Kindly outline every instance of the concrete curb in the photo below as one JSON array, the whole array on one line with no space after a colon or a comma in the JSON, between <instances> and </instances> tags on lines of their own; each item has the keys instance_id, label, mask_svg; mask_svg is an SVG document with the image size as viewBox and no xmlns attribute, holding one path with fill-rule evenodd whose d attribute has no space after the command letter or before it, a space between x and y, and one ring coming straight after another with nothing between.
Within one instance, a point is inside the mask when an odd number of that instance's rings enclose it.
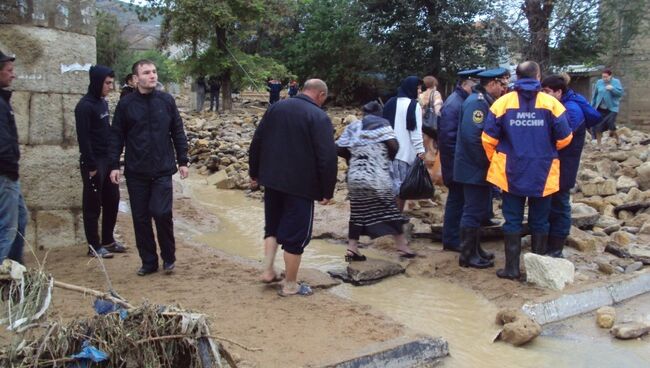
<instances>
[{"instance_id":1,"label":"concrete curb","mask_svg":"<svg viewBox=\"0 0 650 368\"><path fill-rule=\"evenodd\" d=\"M565 295L553 300L535 304L525 304L521 310L538 323L542 325L564 319L595 310L601 307L614 304L650 291L650 273L647 272L633 278L613 283L578 293Z\"/></svg>"},{"instance_id":2,"label":"concrete curb","mask_svg":"<svg viewBox=\"0 0 650 368\"><path fill-rule=\"evenodd\" d=\"M441 359L449 355L448 346L447 341L442 338L434 338L426 336L419 336L417 337L402 337L369 346L357 352L353 358L342 358L345 359L335 363L328 363L316 366L323 368L371 368L380 367L385 368L432 367L440 362Z\"/></svg>"}]
</instances>

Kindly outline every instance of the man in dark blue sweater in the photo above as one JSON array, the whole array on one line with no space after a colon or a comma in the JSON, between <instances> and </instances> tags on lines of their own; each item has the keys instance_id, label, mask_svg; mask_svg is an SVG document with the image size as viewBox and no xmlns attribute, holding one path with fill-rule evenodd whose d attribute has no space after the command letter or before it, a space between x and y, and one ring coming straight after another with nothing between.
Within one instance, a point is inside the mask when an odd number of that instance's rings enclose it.
<instances>
[{"instance_id":1,"label":"man in dark blue sweater","mask_svg":"<svg viewBox=\"0 0 650 368\"><path fill-rule=\"evenodd\" d=\"M268 283L278 279L273 267L274 260L278 244L283 245L286 274L285 283L279 291L280 296L293 295L308 295L312 292L307 284L297 285L297 275L303 251L310 241L314 209L314 200L325 206L333 196L337 171L337 156L332 123L326 113L320 108L327 98L327 85L320 79L311 79L306 82L302 93L294 98L283 100L271 106L267 111L255 133L249 150L249 171L252 187L264 186L265 218L265 233L264 237L265 255L264 270L261 280Z\"/></svg>"},{"instance_id":2,"label":"man in dark blue sweater","mask_svg":"<svg viewBox=\"0 0 650 368\"><path fill-rule=\"evenodd\" d=\"M109 112L108 105L105 98L113 88L114 74L110 68L101 65L97 65L90 68L89 74L90 80L87 94L83 96L76 106L75 111L76 129L80 152L80 167L83 184L82 203L84 230L89 248L88 255L93 256L97 255L103 258L113 258L112 252L125 252L125 247L114 239L113 233L116 221L119 202L119 186L110 181L110 169L108 159L108 143L110 131ZM99 237L98 224L100 213L102 218L102 238Z\"/></svg>"},{"instance_id":3,"label":"man in dark blue sweater","mask_svg":"<svg viewBox=\"0 0 650 368\"><path fill-rule=\"evenodd\" d=\"M11 91L4 89L11 85L16 76L14 70L14 57L6 55L0 51L0 263L6 258L22 263L23 259L24 236L28 218L27 212L19 181L19 162L20 154L16 123L10 103Z\"/></svg>"}]
</instances>

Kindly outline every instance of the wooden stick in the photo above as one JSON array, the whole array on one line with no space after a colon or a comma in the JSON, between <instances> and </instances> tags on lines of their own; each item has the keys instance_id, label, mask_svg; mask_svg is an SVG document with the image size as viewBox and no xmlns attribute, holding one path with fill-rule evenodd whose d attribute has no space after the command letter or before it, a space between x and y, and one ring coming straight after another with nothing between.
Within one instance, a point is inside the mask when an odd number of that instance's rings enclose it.
<instances>
[{"instance_id":1,"label":"wooden stick","mask_svg":"<svg viewBox=\"0 0 650 368\"><path fill-rule=\"evenodd\" d=\"M65 283L54 280L54 286L64 289L83 293L88 294L104 299L111 301L125 308L130 309L136 308L127 302L123 300L114 297L108 293L106 293L84 287Z\"/></svg>"}]
</instances>

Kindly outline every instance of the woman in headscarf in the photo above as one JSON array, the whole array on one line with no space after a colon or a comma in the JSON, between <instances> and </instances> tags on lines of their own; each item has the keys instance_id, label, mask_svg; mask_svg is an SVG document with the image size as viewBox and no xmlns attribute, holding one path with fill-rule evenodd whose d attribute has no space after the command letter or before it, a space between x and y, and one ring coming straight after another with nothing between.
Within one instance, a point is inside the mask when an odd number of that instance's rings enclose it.
<instances>
[{"instance_id":1,"label":"woman in headscarf","mask_svg":"<svg viewBox=\"0 0 650 368\"><path fill-rule=\"evenodd\" d=\"M349 168L347 176L347 180L351 210L346 261L363 261L367 258L360 254L358 248L358 241L361 234L374 238L391 234L394 238L399 256L410 258L415 256L408 246L408 241L403 232L403 225L406 221L397 208L392 188L392 182L389 170L391 163L400 148L395 134L388 121L381 117L382 111L381 106L376 102L372 102L365 105L363 109L365 115L363 119L354 121L348 125L336 143L338 155L347 159Z\"/></svg>"},{"instance_id":2,"label":"woman in headscarf","mask_svg":"<svg viewBox=\"0 0 650 368\"><path fill-rule=\"evenodd\" d=\"M415 76L409 76L403 80L398 90L397 96L389 99L384 108L383 113L383 117L388 120L396 135L397 140L399 144L399 149L391 165L391 176L393 180L393 193L398 197L400 187L405 178L416 159L423 159L425 151L422 134L422 110L417 100L418 96L418 88L421 84L421 80ZM399 210L403 212L405 201L397 197L397 205Z\"/></svg>"}]
</instances>

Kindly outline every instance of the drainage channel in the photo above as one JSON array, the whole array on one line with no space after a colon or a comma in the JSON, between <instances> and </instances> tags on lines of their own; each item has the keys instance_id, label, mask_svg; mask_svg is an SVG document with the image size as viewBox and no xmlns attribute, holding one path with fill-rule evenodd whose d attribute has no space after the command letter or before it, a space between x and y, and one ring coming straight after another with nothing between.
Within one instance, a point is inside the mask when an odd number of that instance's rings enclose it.
<instances>
[{"instance_id":1,"label":"drainage channel","mask_svg":"<svg viewBox=\"0 0 650 368\"><path fill-rule=\"evenodd\" d=\"M586 366L595 367L647 367L650 356L647 341L632 341L620 342L591 330L567 332L559 327L546 332L525 347L519 348L502 343L491 343L499 327L493 322L498 308L486 299L472 291L438 279L401 276L397 276L373 285L361 287L343 284L330 290L337 295L370 306L412 329L430 336L442 336L448 343L450 356L442 360L441 367L483 367L487 368L522 367L550 367L554 368ZM263 230L263 208L260 202L246 198L242 192L218 190L197 181L188 183L191 196L220 218L219 232L197 235L194 240L216 247L229 254L255 260L261 260L263 256L261 241ZM341 245L314 239L304 253L302 267L316 268L325 271L342 267L344 249ZM379 253L365 249L364 254L374 257L382 257ZM387 366L376 360L371 366ZM401 354L398 349L390 349L392 354ZM341 366L365 366L358 361L359 365L350 364Z\"/></svg>"}]
</instances>

